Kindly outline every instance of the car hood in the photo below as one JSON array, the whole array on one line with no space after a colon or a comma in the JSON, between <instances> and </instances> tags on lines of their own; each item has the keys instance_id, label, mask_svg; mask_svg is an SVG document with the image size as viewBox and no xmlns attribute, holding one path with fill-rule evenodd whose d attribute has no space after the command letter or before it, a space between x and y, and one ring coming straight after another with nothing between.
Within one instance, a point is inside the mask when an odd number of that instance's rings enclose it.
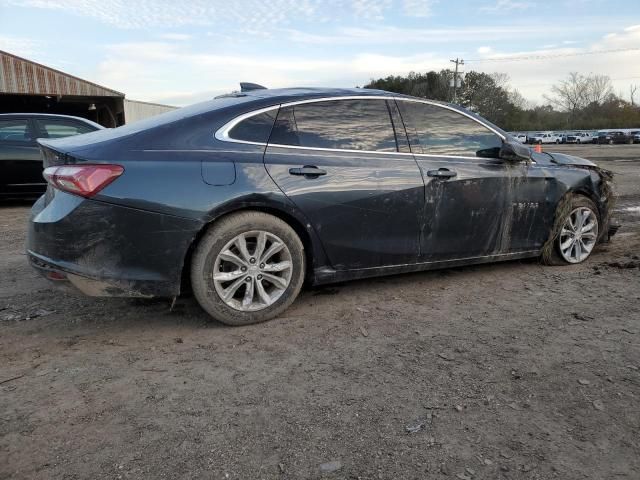
<instances>
[{"instance_id":1,"label":"car hood","mask_svg":"<svg viewBox=\"0 0 640 480\"><path fill-rule=\"evenodd\" d=\"M559 165L574 166L578 166L595 167L598 165L593 162L589 160L580 157L559 153L534 153L533 156L534 160L540 163L546 163L550 161L555 164Z\"/></svg>"}]
</instances>

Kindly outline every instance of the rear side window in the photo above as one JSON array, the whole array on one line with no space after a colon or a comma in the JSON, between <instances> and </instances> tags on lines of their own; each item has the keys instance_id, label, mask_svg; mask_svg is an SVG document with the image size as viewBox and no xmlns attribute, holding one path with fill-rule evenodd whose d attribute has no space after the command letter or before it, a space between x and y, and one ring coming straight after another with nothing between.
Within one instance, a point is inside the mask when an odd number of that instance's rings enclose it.
<instances>
[{"instance_id":1,"label":"rear side window","mask_svg":"<svg viewBox=\"0 0 640 480\"><path fill-rule=\"evenodd\" d=\"M26 119L22 120L12 120L0 120L0 141L5 141L28 142L31 140L28 127L28 122Z\"/></svg>"},{"instance_id":2,"label":"rear side window","mask_svg":"<svg viewBox=\"0 0 640 480\"><path fill-rule=\"evenodd\" d=\"M502 144L502 138L483 125L460 113L438 106L417 102L399 101L398 105L405 123L413 151L419 153L448 156L464 156L497 158Z\"/></svg>"},{"instance_id":3,"label":"rear side window","mask_svg":"<svg viewBox=\"0 0 640 480\"><path fill-rule=\"evenodd\" d=\"M273 144L332 149L392 152L398 151L389 111L385 100L364 100L338 100L315 102L281 108L269 142Z\"/></svg>"},{"instance_id":4,"label":"rear side window","mask_svg":"<svg viewBox=\"0 0 640 480\"><path fill-rule=\"evenodd\" d=\"M245 119L240 122L230 130L228 135L231 139L250 142L261 143L266 144L269 138L276 116L278 108L255 115Z\"/></svg>"},{"instance_id":5,"label":"rear side window","mask_svg":"<svg viewBox=\"0 0 640 480\"><path fill-rule=\"evenodd\" d=\"M38 119L36 120L39 130L48 138L59 138L71 136L90 132L95 130L95 129L87 125L75 122L69 122L62 120L58 120Z\"/></svg>"}]
</instances>

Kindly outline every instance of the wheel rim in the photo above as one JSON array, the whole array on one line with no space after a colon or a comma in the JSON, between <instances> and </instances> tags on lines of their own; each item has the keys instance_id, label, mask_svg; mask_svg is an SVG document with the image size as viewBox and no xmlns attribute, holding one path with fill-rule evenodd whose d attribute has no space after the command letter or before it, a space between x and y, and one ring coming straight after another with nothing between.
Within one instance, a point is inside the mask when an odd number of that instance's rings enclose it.
<instances>
[{"instance_id":1,"label":"wheel rim","mask_svg":"<svg viewBox=\"0 0 640 480\"><path fill-rule=\"evenodd\" d=\"M598 221L596 215L590 208L584 207L578 207L572 211L563 225L559 238L560 253L566 261L570 263L579 263L585 260L590 254L596 243L598 235Z\"/></svg>"},{"instance_id":2,"label":"wheel rim","mask_svg":"<svg viewBox=\"0 0 640 480\"><path fill-rule=\"evenodd\" d=\"M240 311L257 311L268 307L277 301L282 295L290 284L292 275L292 258L288 247L279 237L269 232L256 230L239 234L226 244L218 255L214 263L213 278L215 289L222 301L230 307Z\"/></svg>"}]
</instances>

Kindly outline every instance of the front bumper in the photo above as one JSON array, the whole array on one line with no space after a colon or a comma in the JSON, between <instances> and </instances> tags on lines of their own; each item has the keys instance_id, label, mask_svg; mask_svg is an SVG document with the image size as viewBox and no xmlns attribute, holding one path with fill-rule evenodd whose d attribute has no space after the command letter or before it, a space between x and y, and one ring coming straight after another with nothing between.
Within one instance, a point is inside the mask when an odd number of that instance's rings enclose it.
<instances>
[{"instance_id":1,"label":"front bumper","mask_svg":"<svg viewBox=\"0 0 640 480\"><path fill-rule=\"evenodd\" d=\"M131 208L54 191L40 198L32 208L27 237L27 254L32 266L50 280L60 285L73 287L90 296L125 296L144 297L159 296L170 297L180 294L183 264L190 245L203 225L198 221Z\"/></svg>"}]
</instances>

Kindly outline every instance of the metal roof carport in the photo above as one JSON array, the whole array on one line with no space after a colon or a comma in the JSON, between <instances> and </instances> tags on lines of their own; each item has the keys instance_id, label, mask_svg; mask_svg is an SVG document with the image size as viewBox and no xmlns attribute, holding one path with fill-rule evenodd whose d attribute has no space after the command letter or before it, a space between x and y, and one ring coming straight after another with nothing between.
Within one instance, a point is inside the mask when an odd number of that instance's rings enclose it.
<instances>
[{"instance_id":1,"label":"metal roof carport","mask_svg":"<svg viewBox=\"0 0 640 480\"><path fill-rule=\"evenodd\" d=\"M115 127L125 123L124 110L124 94L31 61L0 50L0 113L20 112L25 113L52 113L79 116L95 121L106 127Z\"/></svg>"}]
</instances>

